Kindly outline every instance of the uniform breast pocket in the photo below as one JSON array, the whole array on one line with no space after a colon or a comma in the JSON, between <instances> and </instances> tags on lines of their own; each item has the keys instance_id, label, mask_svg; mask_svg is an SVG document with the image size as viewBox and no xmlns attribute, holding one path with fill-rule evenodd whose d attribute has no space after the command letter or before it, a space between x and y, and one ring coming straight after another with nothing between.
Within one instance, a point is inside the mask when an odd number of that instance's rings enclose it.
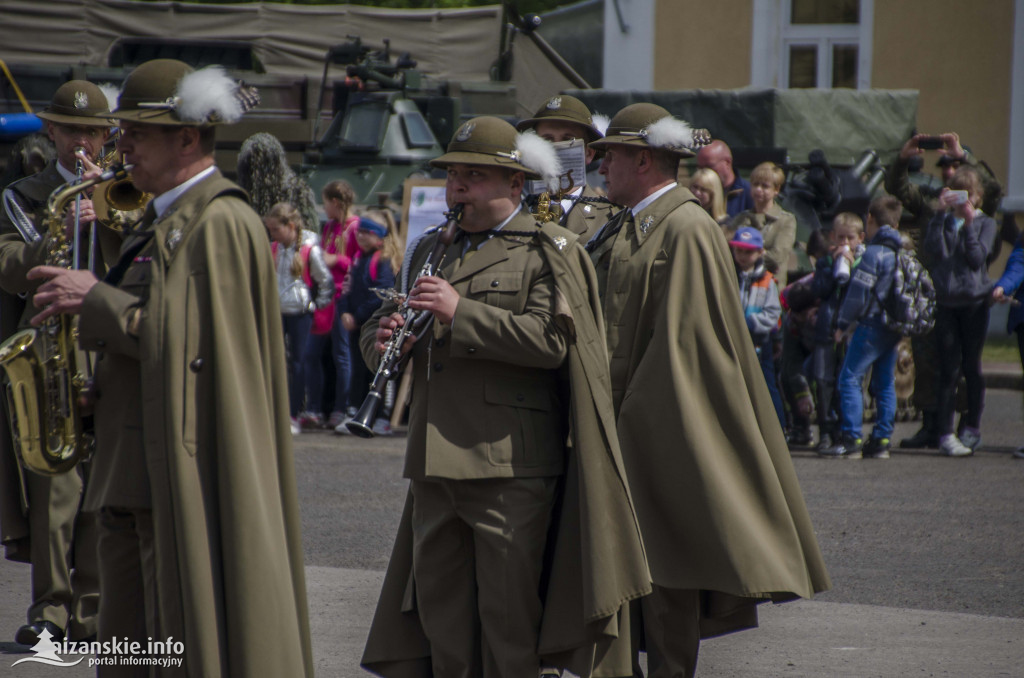
<instances>
[{"instance_id":1,"label":"uniform breast pocket","mask_svg":"<svg viewBox=\"0 0 1024 678\"><path fill-rule=\"evenodd\" d=\"M149 288L152 278L151 261L134 262L126 271L119 285L120 289L140 297L145 296L141 293Z\"/></svg>"},{"instance_id":2,"label":"uniform breast pocket","mask_svg":"<svg viewBox=\"0 0 1024 678\"><path fill-rule=\"evenodd\" d=\"M493 444L490 450L490 462L495 465L507 465L529 467L548 465L562 457L562 438L560 429L559 406L551 384L526 381L515 382L505 380L499 383L488 382L485 387L485 402L497 408L492 424L508 426L508 437L503 439L508 445Z\"/></svg>"},{"instance_id":3,"label":"uniform breast pocket","mask_svg":"<svg viewBox=\"0 0 1024 678\"><path fill-rule=\"evenodd\" d=\"M475 276L470 282L469 291L470 297L496 307L504 309L518 310L517 306L521 301L521 293L523 289L523 271L497 271L493 272L483 271Z\"/></svg>"}]
</instances>

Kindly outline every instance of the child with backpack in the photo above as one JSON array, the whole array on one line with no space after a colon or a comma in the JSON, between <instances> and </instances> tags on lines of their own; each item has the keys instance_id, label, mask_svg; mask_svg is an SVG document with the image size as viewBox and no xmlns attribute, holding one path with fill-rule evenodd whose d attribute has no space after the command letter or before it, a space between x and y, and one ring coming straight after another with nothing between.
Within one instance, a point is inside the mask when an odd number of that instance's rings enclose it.
<instances>
[{"instance_id":1,"label":"child with backpack","mask_svg":"<svg viewBox=\"0 0 1024 678\"><path fill-rule=\"evenodd\" d=\"M297 435L301 430L299 418L305 395L306 355L310 339L314 310L331 305L334 295L334 282L317 244L304 242L301 215L291 203L276 203L263 219L271 239L278 280L278 288L288 360L289 401L292 433Z\"/></svg>"},{"instance_id":2,"label":"child with backpack","mask_svg":"<svg viewBox=\"0 0 1024 678\"><path fill-rule=\"evenodd\" d=\"M850 212L842 212L834 218L828 238L828 254L817 259L811 289L821 301L817 314L814 346L811 356L811 373L815 387L819 436L816 451L826 451L840 440L839 421L840 407L835 388L839 368L843 363L844 345L836 343L834 337L838 312L847 292L852 272L859 264L864 251L864 224L859 216Z\"/></svg>"},{"instance_id":3,"label":"child with backpack","mask_svg":"<svg viewBox=\"0 0 1024 678\"><path fill-rule=\"evenodd\" d=\"M868 242L859 264L853 272L846 296L839 308L835 336L836 343L850 339L837 382L840 406L840 436L833 446L817 451L820 455L833 458L888 458L896 411L895 372L898 343L902 335L888 326L884 316L883 302L892 290L902 241L896 229L902 210L899 200L891 196L883 196L872 201L869 207L865 231ZM862 441L861 434L863 411L863 378L871 368L871 384L877 403L876 422L867 444Z\"/></svg>"},{"instance_id":4,"label":"child with backpack","mask_svg":"<svg viewBox=\"0 0 1024 678\"><path fill-rule=\"evenodd\" d=\"M362 356L359 341L361 327L383 303L372 288L393 288L395 284L395 272L401 264L401 250L395 234L395 223L389 212L373 213L380 221L365 216L360 217L356 237L360 252L350 269L348 292L340 300L340 321L344 329L348 332L352 359L351 381L349 391L349 408L359 408L366 396L372 376ZM382 412L372 426L374 433L378 435L391 435L388 419ZM335 427L335 433L346 435L350 433L344 422Z\"/></svg>"},{"instance_id":5,"label":"child with backpack","mask_svg":"<svg viewBox=\"0 0 1024 678\"><path fill-rule=\"evenodd\" d=\"M937 295L935 329L940 351L937 409L936 413L940 452L946 455L958 457L971 455L981 442L980 424L984 401L984 380L981 373L981 355L989 323L988 299L992 286L987 274L988 260L998 233L996 222L980 210L983 192L980 176L975 168L964 166L956 171L939 198L940 209L926 227L922 248L933 263L930 270ZM959 435L955 434L953 422L958 376L962 370L966 382L967 410L960 422Z\"/></svg>"}]
</instances>

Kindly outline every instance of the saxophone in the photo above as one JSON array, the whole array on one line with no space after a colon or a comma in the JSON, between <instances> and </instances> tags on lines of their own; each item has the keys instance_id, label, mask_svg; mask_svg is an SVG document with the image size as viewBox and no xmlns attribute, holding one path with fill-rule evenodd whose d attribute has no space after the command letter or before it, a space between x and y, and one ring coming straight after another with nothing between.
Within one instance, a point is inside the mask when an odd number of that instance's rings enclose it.
<instances>
[{"instance_id":1,"label":"saxophone","mask_svg":"<svg viewBox=\"0 0 1024 678\"><path fill-rule=\"evenodd\" d=\"M94 442L91 436L84 433L78 399L87 385L88 377L78 369L77 324L73 317L63 314L47 318L39 327L19 331L0 345L0 368L5 378L4 388L15 452L24 467L39 474L50 476L66 472L91 454ZM65 232L63 216L68 203L85 190L101 182L126 178L129 168L119 165L109 169L94 179L64 184L49 195L46 210L45 260L47 265L68 268L73 265L73 251Z\"/></svg>"}]
</instances>

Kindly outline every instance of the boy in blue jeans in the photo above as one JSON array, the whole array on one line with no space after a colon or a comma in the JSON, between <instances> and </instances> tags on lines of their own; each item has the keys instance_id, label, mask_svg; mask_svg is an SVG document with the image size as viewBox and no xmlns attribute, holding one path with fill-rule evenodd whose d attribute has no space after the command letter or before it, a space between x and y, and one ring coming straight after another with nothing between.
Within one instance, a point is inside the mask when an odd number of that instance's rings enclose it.
<instances>
[{"instance_id":1,"label":"boy in blue jeans","mask_svg":"<svg viewBox=\"0 0 1024 678\"><path fill-rule=\"evenodd\" d=\"M883 321L880 300L886 298L892 285L897 262L897 254L902 245L900 236L895 227L899 222L902 206L897 198L884 196L871 201L865 228L868 243L859 265L853 273L848 292L839 310L836 334L837 344L853 331L837 382L840 402L841 433L839 441L831 447L819 451L820 455L835 458L888 458L896 410L895 371L898 344L901 335L889 329ZM871 383L877 406L875 426L867 443L862 443L861 432L863 409L862 381L868 369L872 370Z\"/></svg>"}]
</instances>

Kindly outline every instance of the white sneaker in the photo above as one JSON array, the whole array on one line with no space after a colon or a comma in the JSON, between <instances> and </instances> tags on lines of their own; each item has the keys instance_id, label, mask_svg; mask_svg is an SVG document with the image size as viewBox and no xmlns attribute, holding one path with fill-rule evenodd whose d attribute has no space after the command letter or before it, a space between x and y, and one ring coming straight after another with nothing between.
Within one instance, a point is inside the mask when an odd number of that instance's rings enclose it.
<instances>
[{"instance_id":1,"label":"white sneaker","mask_svg":"<svg viewBox=\"0 0 1024 678\"><path fill-rule=\"evenodd\" d=\"M298 419L293 417L290 421L290 427L292 435L299 435L301 432L301 426Z\"/></svg>"},{"instance_id":2,"label":"white sneaker","mask_svg":"<svg viewBox=\"0 0 1024 678\"><path fill-rule=\"evenodd\" d=\"M939 441L939 449L944 455L954 457L961 457L973 455L973 450L965 445L953 434L948 434L941 437Z\"/></svg>"},{"instance_id":3,"label":"white sneaker","mask_svg":"<svg viewBox=\"0 0 1024 678\"><path fill-rule=\"evenodd\" d=\"M372 427L373 433L378 436L388 436L392 435L392 430L388 420L381 418L377 418Z\"/></svg>"},{"instance_id":4,"label":"white sneaker","mask_svg":"<svg viewBox=\"0 0 1024 678\"><path fill-rule=\"evenodd\" d=\"M965 427L962 434L959 437L962 444L974 451L980 446L981 438L980 431L976 429Z\"/></svg>"}]
</instances>

